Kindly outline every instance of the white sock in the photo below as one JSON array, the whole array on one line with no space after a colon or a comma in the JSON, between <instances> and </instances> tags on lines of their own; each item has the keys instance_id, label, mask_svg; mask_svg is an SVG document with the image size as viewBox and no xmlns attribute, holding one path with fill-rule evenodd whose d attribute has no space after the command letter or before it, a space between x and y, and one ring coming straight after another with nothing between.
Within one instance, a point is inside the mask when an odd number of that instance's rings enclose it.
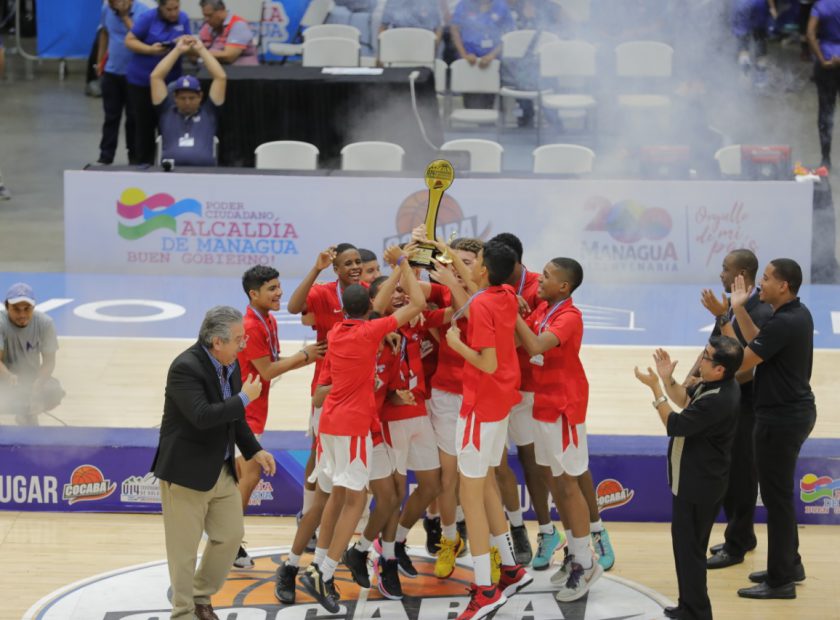
<instances>
[{"instance_id":1,"label":"white sock","mask_svg":"<svg viewBox=\"0 0 840 620\"><path fill-rule=\"evenodd\" d=\"M568 541L570 552L574 557L574 561L582 566L586 570L592 568L592 555L589 544L589 536L586 536L578 538L569 536Z\"/></svg>"},{"instance_id":2,"label":"white sock","mask_svg":"<svg viewBox=\"0 0 840 620\"><path fill-rule=\"evenodd\" d=\"M565 531L565 534L567 542L572 540L573 536L572 537L572 532L569 528L563 531ZM571 548L570 551L571 553Z\"/></svg>"},{"instance_id":3,"label":"white sock","mask_svg":"<svg viewBox=\"0 0 840 620\"><path fill-rule=\"evenodd\" d=\"M554 532L554 528L553 523L550 522L546 524L539 524L539 534L545 534L550 535Z\"/></svg>"},{"instance_id":4,"label":"white sock","mask_svg":"<svg viewBox=\"0 0 840 620\"><path fill-rule=\"evenodd\" d=\"M315 497L315 490L303 489L303 502L301 510L301 514L305 515L310 509Z\"/></svg>"},{"instance_id":5,"label":"white sock","mask_svg":"<svg viewBox=\"0 0 840 620\"><path fill-rule=\"evenodd\" d=\"M323 581L328 581L333 578L338 562L328 557L326 557L320 567L322 575Z\"/></svg>"},{"instance_id":6,"label":"white sock","mask_svg":"<svg viewBox=\"0 0 840 620\"><path fill-rule=\"evenodd\" d=\"M318 548L316 547L314 555L313 564L317 564L317 565L321 566L326 556L328 549L326 548Z\"/></svg>"},{"instance_id":7,"label":"white sock","mask_svg":"<svg viewBox=\"0 0 840 620\"><path fill-rule=\"evenodd\" d=\"M506 511L509 522L512 527L521 527L524 523L522 515L522 509L520 508L515 511Z\"/></svg>"},{"instance_id":8,"label":"white sock","mask_svg":"<svg viewBox=\"0 0 840 620\"><path fill-rule=\"evenodd\" d=\"M454 541L457 535L456 525L454 523L450 525L442 525L442 535L449 540Z\"/></svg>"},{"instance_id":9,"label":"white sock","mask_svg":"<svg viewBox=\"0 0 840 620\"><path fill-rule=\"evenodd\" d=\"M405 543L409 529L402 526L403 525L398 525L395 540L397 542Z\"/></svg>"},{"instance_id":10,"label":"white sock","mask_svg":"<svg viewBox=\"0 0 840 620\"><path fill-rule=\"evenodd\" d=\"M382 543L382 556L387 560L395 559L395 541L387 542L383 540Z\"/></svg>"},{"instance_id":11,"label":"white sock","mask_svg":"<svg viewBox=\"0 0 840 620\"><path fill-rule=\"evenodd\" d=\"M365 552L369 550L373 542L369 540L362 535L355 545L355 548L360 551Z\"/></svg>"},{"instance_id":12,"label":"white sock","mask_svg":"<svg viewBox=\"0 0 840 620\"><path fill-rule=\"evenodd\" d=\"M491 578L490 553L477 556L473 556L474 574L475 584L481 587L487 587L492 585Z\"/></svg>"},{"instance_id":13,"label":"white sock","mask_svg":"<svg viewBox=\"0 0 840 620\"><path fill-rule=\"evenodd\" d=\"M287 559L286 564L295 567L299 567L300 559L300 555L295 554L290 551Z\"/></svg>"},{"instance_id":14,"label":"white sock","mask_svg":"<svg viewBox=\"0 0 840 620\"><path fill-rule=\"evenodd\" d=\"M465 520L465 517L461 506L459 504L456 508L456 522L460 522Z\"/></svg>"},{"instance_id":15,"label":"white sock","mask_svg":"<svg viewBox=\"0 0 840 620\"><path fill-rule=\"evenodd\" d=\"M598 519L598 521L590 523L590 531L591 533L595 533L603 531L604 529L603 523L601 519Z\"/></svg>"},{"instance_id":16,"label":"white sock","mask_svg":"<svg viewBox=\"0 0 840 620\"><path fill-rule=\"evenodd\" d=\"M497 536L491 536L491 545L497 547L499 551L502 565L509 566L514 566L516 563L513 553L511 537L509 533L505 532L504 534Z\"/></svg>"},{"instance_id":17,"label":"white sock","mask_svg":"<svg viewBox=\"0 0 840 620\"><path fill-rule=\"evenodd\" d=\"M429 511L427 509L426 516L429 519L433 519L441 517L439 512L435 512Z\"/></svg>"}]
</instances>

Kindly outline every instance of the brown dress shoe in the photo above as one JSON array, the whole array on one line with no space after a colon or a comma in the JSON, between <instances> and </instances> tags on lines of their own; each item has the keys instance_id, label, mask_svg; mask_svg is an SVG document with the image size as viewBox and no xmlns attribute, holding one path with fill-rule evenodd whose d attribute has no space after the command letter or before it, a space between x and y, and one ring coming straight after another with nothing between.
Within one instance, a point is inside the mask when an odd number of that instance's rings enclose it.
<instances>
[{"instance_id":1,"label":"brown dress shoe","mask_svg":"<svg viewBox=\"0 0 840 620\"><path fill-rule=\"evenodd\" d=\"M197 604L196 602L194 612L195 618L198 620L220 620L219 618L215 613L211 605L209 604Z\"/></svg>"}]
</instances>

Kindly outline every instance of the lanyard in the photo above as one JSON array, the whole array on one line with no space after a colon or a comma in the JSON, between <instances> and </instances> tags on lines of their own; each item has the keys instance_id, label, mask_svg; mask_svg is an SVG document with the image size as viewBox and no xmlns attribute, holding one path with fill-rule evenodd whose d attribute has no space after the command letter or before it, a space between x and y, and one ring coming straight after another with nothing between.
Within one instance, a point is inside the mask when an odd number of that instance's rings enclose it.
<instances>
[{"instance_id":1,"label":"lanyard","mask_svg":"<svg viewBox=\"0 0 840 620\"><path fill-rule=\"evenodd\" d=\"M556 303L549 311L539 325L537 332L537 336L543 333L548 322L553 314L563 305L568 302L570 298L565 299Z\"/></svg>"},{"instance_id":2,"label":"lanyard","mask_svg":"<svg viewBox=\"0 0 840 620\"><path fill-rule=\"evenodd\" d=\"M468 300L464 306L460 308L454 313L450 322L454 323L464 315L467 310L469 306L475 298L486 291L486 289L481 289L472 295Z\"/></svg>"},{"instance_id":3,"label":"lanyard","mask_svg":"<svg viewBox=\"0 0 840 620\"><path fill-rule=\"evenodd\" d=\"M274 335L274 339L272 339L272 331L266 321L261 315L262 314L251 306L252 311L257 317L265 328L268 336L268 340L272 361L279 361L279 337L275 330Z\"/></svg>"},{"instance_id":4,"label":"lanyard","mask_svg":"<svg viewBox=\"0 0 840 620\"><path fill-rule=\"evenodd\" d=\"M517 295L521 296L523 291L526 279L527 273L527 269L523 266L521 278L518 287Z\"/></svg>"},{"instance_id":5,"label":"lanyard","mask_svg":"<svg viewBox=\"0 0 840 620\"><path fill-rule=\"evenodd\" d=\"M343 301L341 289L341 283L337 279L336 284L336 294L339 307L339 309L343 311Z\"/></svg>"}]
</instances>

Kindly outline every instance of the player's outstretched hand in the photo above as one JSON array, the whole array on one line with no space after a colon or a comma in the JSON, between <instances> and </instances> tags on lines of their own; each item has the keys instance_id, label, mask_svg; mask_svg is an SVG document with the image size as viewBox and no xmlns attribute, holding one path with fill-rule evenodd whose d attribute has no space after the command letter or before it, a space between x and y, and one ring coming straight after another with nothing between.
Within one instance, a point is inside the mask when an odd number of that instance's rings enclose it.
<instances>
[{"instance_id":1,"label":"player's outstretched hand","mask_svg":"<svg viewBox=\"0 0 840 620\"><path fill-rule=\"evenodd\" d=\"M657 348L653 354L653 356L656 366L657 374L664 380L669 382L677 365L678 361L672 361L668 352L661 348Z\"/></svg>"},{"instance_id":2,"label":"player's outstretched hand","mask_svg":"<svg viewBox=\"0 0 840 620\"><path fill-rule=\"evenodd\" d=\"M320 271L324 270L331 265L336 256L335 246L331 246L319 253L315 263L315 267Z\"/></svg>"}]
</instances>

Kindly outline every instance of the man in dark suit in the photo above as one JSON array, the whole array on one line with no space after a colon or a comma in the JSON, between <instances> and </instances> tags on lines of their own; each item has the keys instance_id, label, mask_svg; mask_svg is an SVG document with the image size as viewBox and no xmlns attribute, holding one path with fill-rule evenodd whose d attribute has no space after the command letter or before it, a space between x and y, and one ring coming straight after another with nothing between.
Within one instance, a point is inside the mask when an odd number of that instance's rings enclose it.
<instances>
[{"instance_id":1,"label":"man in dark suit","mask_svg":"<svg viewBox=\"0 0 840 620\"><path fill-rule=\"evenodd\" d=\"M655 398L653 404L670 438L668 453L668 478L672 493L672 540L679 594L679 606L664 609L665 617L689 620L712 620L712 609L707 590L705 553L712 527L727 487L731 450L736 428L740 391L735 375L743 359L743 349L736 339L725 336L717 336L710 339L703 353L699 368L701 381L687 389L672 379L675 365L666 351L657 348L654 357L659 378L649 367L645 375L635 368L636 377L651 389ZM672 411L668 398L683 410L679 412ZM665 397L658 378L664 383Z\"/></svg>"},{"instance_id":2,"label":"man in dark suit","mask_svg":"<svg viewBox=\"0 0 840 620\"><path fill-rule=\"evenodd\" d=\"M159 444L151 469L160 481L167 555L172 591L172 619L218 620L209 600L223 585L243 537L243 516L234 463L234 443L246 459L257 461L266 474L273 475L276 469L273 457L259 445L245 421L245 406L260 395L261 387L259 377L249 376L243 385L236 355L246 342L242 314L232 307L218 306L208 311L201 325L198 341L174 360L168 372ZM195 569L198 547L204 530L208 539L199 569Z\"/></svg>"}]
</instances>

